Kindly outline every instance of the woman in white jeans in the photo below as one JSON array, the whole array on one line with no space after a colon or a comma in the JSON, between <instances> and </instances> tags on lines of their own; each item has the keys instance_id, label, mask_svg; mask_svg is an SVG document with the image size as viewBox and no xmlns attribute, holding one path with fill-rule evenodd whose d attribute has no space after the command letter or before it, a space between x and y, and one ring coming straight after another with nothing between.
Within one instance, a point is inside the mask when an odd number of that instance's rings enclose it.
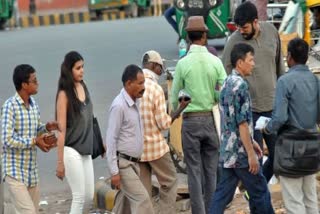
<instances>
[{"instance_id":1,"label":"woman in white jeans","mask_svg":"<svg viewBox=\"0 0 320 214\"><path fill-rule=\"evenodd\" d=\"M65 57L61 67L61 72L59 80L56 101L56 118L60 126L61 132L58 137L58 158L56 172L56 176L61 180L66 177L72 192L72 202L70 214L77 214L88 213L94 194L94 177L92 159L91 157L93 145L93 125L92 121L93 117L92 109L92 105L89 93L83 80L84 68L83 70L84 61L81 55L74 51L70 51Z\"/></svg>"}]
</instances>

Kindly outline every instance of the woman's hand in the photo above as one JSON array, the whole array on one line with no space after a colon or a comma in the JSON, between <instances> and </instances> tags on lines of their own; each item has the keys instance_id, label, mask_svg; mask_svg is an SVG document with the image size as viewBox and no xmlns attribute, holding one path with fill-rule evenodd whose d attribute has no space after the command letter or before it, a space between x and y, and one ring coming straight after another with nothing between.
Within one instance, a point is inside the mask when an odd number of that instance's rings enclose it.
<instances>
[{"instance_id":1,"label":"woman's hand","mask_svg":"<svg viewBox=\"0 0 320 214\"><path fill-rule=\"evenodd\" d=\"M56 170L56 175L60 180L64 180L63 179L65 176L65 170L64 163L62 161L58 161L57 167Z\"/></svg>"}]
</instances>

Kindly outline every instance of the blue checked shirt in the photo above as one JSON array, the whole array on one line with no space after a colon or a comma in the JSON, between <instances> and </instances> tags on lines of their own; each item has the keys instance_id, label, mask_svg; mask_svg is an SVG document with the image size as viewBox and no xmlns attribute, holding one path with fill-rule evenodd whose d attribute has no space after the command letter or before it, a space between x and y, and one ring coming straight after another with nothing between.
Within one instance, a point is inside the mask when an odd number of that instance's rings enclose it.
<instances>
[{"instance_id":1,"label":"blue checked shirt","mask_svg":"<svg viewBox=\"0 0 320 214\"><path fill-rule=\"evenodd\" d=\"M3 180L6 176L10 176L30 187L36 186L39 181L37 162L36 163L37 150L35 145L33 145L33 139L39 134L45 132L45 125L40 122L40 113L39 108L34 99L30 96L30 103L29 108L26 108L22 99L17 92L15 95L7 100L2 107L1 111L2 131L1 139L3 143L3 155L2 159L3 171L2 170Z\"/></svg>"}]
</instances>

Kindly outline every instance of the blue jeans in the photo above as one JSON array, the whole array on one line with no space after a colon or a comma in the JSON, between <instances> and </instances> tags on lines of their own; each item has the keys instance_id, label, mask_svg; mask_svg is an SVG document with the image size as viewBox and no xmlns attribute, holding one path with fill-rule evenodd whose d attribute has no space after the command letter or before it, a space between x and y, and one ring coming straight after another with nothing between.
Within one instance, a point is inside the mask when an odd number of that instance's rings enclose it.
<instances>
[{"instance_id":1,"label":"blue jeans","mask_svg":"<svg viewBox=\"0 0 320 214\"><path fill-rule=\"evenodd\" d=\"M262 150L263 148L263 139L264 139L268 149L269 154L268 157L267 161L263 164L263 168L262 170L267 182L269 182L273 175L273 170L274 152L275 148L276 136L275 134L268 135L264 134L262 134L260 130L255 130L254 133L254 139L260 146ZM255 126L256 122L260 116L263 116L271 118L272 114L272 110L268 112L253 112L253 126ZM261 164L262 166L262 161Z\"/></svg>"},{"instance_id":2,"label":"blue jeans","mask_svg":"<svg viewBox=\"0 0 320 214\"><path fill-rule=\"evenodd\" d=\"M166 19L172 27L176 32L176 33L180 34L178 32L178 27L176 22L175 19L171 18L176 15L176 11L175 7L171 6L173 7L169 7L165 12L164 15Z\"/></svg>"},{"instance_id":3,"label":"blue jeans","mask_svg":"<svg viewBox=\"0 0 320 214\"><path fill-rule=\"evenodd\" d=\"M262 170L260 169L259 173L256 175L251 174L248 170L248 168L221 168L220 173L221 171L219 182L216 191L213 195L212 199L211 204L210 214L223 214L226 207L232 200L237 186L240 179L241 180L246 190L248 191L250 199L249 198L250 214L275 214L271 203L271 199L266 180L262 174Z\"/></svg>"}]
</instances>

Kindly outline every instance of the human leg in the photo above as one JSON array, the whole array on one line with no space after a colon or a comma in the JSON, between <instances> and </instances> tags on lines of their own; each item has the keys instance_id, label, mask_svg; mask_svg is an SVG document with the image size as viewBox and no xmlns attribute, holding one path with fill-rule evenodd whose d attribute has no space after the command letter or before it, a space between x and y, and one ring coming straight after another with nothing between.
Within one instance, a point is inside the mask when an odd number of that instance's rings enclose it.
<instances>
[{"instance_id":1,"label":"human leg","mask_svg":"<svg viewBox=\"0 0 320 214\"><path fill-rule=\"evenodd\" d=\"M306 212L308 214L313 214L313 213L317 214L319 213L317 191L317 187L316 174L314 174L312 175L304 176L303 178L303 182L302 186L304 197L303 201L305 206Z\"/></svg>"},{"instance_id":2,"label":"human leg","mask_svg":"<svg viewBox=\"0 0 320 214\"><path fill-rule=\"evenodd\" d=\"M140 179L142 183L147 191L151 199L152 195L152 177L151 179L152 174L152 170L150 165L149 162L141 162L139 163L140 173Z\"/></svg>"},{"instance_id":3,"label":"human leg","mask_svg":"<svg viewBox=\"0 0 320 214\"><path fill-rule=\"evenodd\" d=\"M263 138L265 141L266 145L268 149L268 157L264 164L263 165L263 169L262 167L263 174L265 177L268 183L272 177L274 173L273 170L273 165L274 157L275 145L277 137L275 134L271 134L269 135L263 134ZM272 117L272 113L271 111L269 112L265 112L261 113L262 115L263 116L271 118Z\"/></svg>"},{"instance_id":4,"label":"human leg","mask_svg":"<svg viewBox=\"0 0 320 214\"><path fill-rule=\"evenodd\" d=\"M37 214L39 210L40 196L39 187L38 185L34 187L28 187L28 191L33 202L33 203Z\"/></svg>"},{"instance_id":5,"label":"human leg","mask_svg":"<svg viewBox=\"0 0 320 214\"><path fill-rule=\"evenodd\" d=\"M200 155L202 161L203 177L204 178L203 183L204 201L207 214L209 212L212 196L216 188L217 177L218 155L219 143L219 139L214 124L213 117L209 116L211 117L206 117L202 124L202 138L200 144L201 144Z\"/></svg>"},{"instance_id":6,"label":"human leg","mask_svg":"<svg viewBox=\"0 0 320 214\"><path fill-rule=\"evenodd\" d=\"M268 182L269 182L273 175L273 166L274 154L276 138L276 135L272 134L268 135L264 134L262 134L260 130L255 130L254 133L254 139L259 145L262 150L263 150L263 138L265 141L266 145L268 149L268 158L264 164L262 164L262 159L259 160L260 164L262 167L263 174ZM260 116L263 116L271 118L272 114L272 110L268 112L254 112L252 113L253 117L253 126L255 126L256 122Z\"/></svg>"},{"instance_id":7,"label":"human leg","mask_svg":"<svg viewBox=\"0 0 320 214\"><path fill-rule=\"evenodd\" d=\"M263 151L263 136L260 130L254 130L254 139L259 145L262 151ZM257 121L260 116L262 116L261 113L257 112L252 112L253 122L253 127L255 127ZM262 159L259 160L261 167L262 165Z\"/></svg>"},{"instance_id":8,"label":"human leg","mask_svg":"<svg viewBox=\"0 0 320 214\"><path fill-rule=\"evenodd\" d=\"M203 117L191 117L187 118L184 118L182 126L182 139L184 158L186 164L188 179L188 187L190 195L191 209L193 214L205 214L205 207L203 198L202 183L202 167L200 151L201 146L200 142L202 133L202 129Z\"/></svg>"},{"instance_id":9,"label":"human leg","mask_svg":"<svg viewBox=\"0 0 320 214\"><path fill-rule=\"evenodd\" d=\"M90 206L93 200L94 194L94 173L92 160L91 155L84 155L86 156L82 156L83 167L85 187L85 194L83 210L84 213L88 213L90 209Z\"/></svg>"},{"instance_id":10,"label":"human leg","mask_svg":"<svg viewBox=\"0 0 320 214\"><path fill-rule=\"evenodd\" d=\"M16 214L38 214L38 211L34 204L38 203L39 205L39 199L38 202L39 197L39 193L36 193L36 189L34 189L33 193L34 197L31 196L26 185L23 183L18 181L12 177L8 176L5 177L5 182L8 186L8 189L12 203L13 203L15 208Z\"/></svg>"},{"instance_id":11,"label":"human leg","mask_svg":"<svg viewBox=\"0 0 320 214\"><path fill-rule=\"evenodd\" d=\"M153 214L154 212L150 197L147 191L143 185L140 179L139 172L139 164L126 160L122 158L119 158L119 162L120 186L120 190L129 201L130 204L131 214L141 214L148 213ZM125 201L116 201L116 203L122 203ZM119 210L115 210L115 213L121 213L117 211ZM116 205L119 207L121 206Z\"/></svg>"},{"instance_id":12,"label":"human leg","mask_svg":"<svg viewBox=\"0 0 320 214\"><path fill-rule=\"evenodd\" d=\"M258 174L254 175L249 172L248 168L237 168L239 169L235 169L235 172L238 177L242 182L249 194L250 213L255 214L273 214L274 212L271 202L271 198L269 190L267 184L266 180L262 173L262 169L259 170Z\"/></svg>"},{"instance_id":13,"label":"human leg","mask_svg":"<svg viewBox=\"0 0 320 214\"><path fill-rule=\"evenodd\" d=\"M177 34L179 34L178 32L178 28L177 23L175 19L173 19L173 15L174 17L175 15L176 10L175 7L171 6L173 7L169 7L165 12L164 15L169 24L170 24Z\"/></svg>"},{"instance_id":14,"label":"human leg","mask_svg":"<svg viewBox=\"0 0 320 214\"><path fill-rule=\"evenodd\" d=\"M302 186L303 182L303 178L287 178L289 177L280 176L280 182L282 190L282 194L285 206L288 214L293 214L297 213L302 214L306 214L305 205L304 207L303 198L303 191Z\"/></svg>"},{"instance_id":15,"label":"human leg","mask_svg":"<svg viewBox=\"0 0 320 214\"><path fill-rule=\"evenodd\" d=\"M71 205L70 214L76 214L83 213L83 208L85 201L85 195L86 190L85 183L85 176L83 168L83 163L81 155L74 149L70 147L65 146L64 149L64 155L65 175L72 192L72 201Z\"/></svg>"},{"instance_id":16,"label":"human leg","mask_svg":"<svg viewBox=\"0 0 320 214\"><path fill-rule=\"evenodd\" d=\"M160 186L160 213L167 214L176 214L175 205L177 193L177 188L178 182L177 177L176 170L169 152L165 154L165 155L158 159L150 162L150 165L154 174L155 174L159 182Z\"/></svg>"},{"instance_id":17,"label":"human leg","mask_svg":"<svg viewBox=\"0 0 320 214\"><path fill-rule=\"evenodd\" d=\"M119 190L115 196L115 200L113 209L113 213L118 214L131 214L130 202L129 201L126 197L123 191Z\"/></svg>"},{"instance_id":18,"label":"human leg","mask_svg":"<svg viewBox=\"0 0 320 214\"><path fill-rule=\"evenodd\" d=\"M239 180L235 173L234 173L233 169L224 168L220 168L220 173L219 182L217 186L216 191L213 193L209 212L211 214L223 214L226 207L232 200Z\"/></svg>"},{"instance_id":19,"label":"human leg","mask_svg":"<svg viewBox=\"0 0 320 214\"><path fill-rule=\"evenodd\" d=\"M158 8L158 16L161 16L162 14L162 0L157 0Z\"/></svg>"}]
</instances>

